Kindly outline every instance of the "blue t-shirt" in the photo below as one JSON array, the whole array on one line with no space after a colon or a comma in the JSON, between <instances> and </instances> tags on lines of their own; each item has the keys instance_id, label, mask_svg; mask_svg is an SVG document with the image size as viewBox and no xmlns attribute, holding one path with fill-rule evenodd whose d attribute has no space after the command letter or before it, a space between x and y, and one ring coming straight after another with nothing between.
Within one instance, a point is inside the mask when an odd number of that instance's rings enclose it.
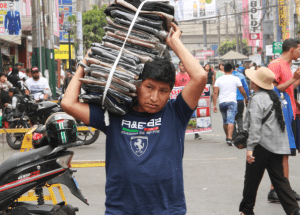
<instances>
[{"instance_id":1,"label":"blue t-shirt","mask_svg":"<svg viewBox=\"0 0 300 215\"><path fill-rule=\"evenodd\" d=\"M244 75L236 71L233 71L232 74L233 75L237 77L241 80L242 84L243 87L247 95L248 101L249 99L249 91L246 79ZM245 99L244 98L240 91L239 90L238 88L237 90L237 101L241 101Z\"/></svg>"},{"instance_id":2,"label":"blue t-shirt","mask_svg":"<svg viewBox=\"0 0 300 215\"><path fill-rule=\"evenodd\" d=\"M183 155L185 131L191 116L193 112L183 99L181 93L176 100L170 100L166 105L162 111L154 114L142 113L131 110L125 116L120 116L109 113L109 126L105 126L104 117L104 111L98 106L90 105L90 125L102 131L107 135L106 144L106 172L107 176L106 183L106 215L131 215L135 214L152 215L181 215L186 214L186 206L184 193L182 160Z\"/></svg>"},{"instance_id":3,"label":"blue t-shirt","mask_svg":"<svg viewBox=\"0 0 300 215\"><path fill-rule=\"evenodd\" d=\"M291 150L295 150L296 148L294 134L292 128L292 123L294 119L292 105L291 106L291 101L289 96L286 92L282 92L276 87L274 87L274 90L277 94L282 104L282 108L285 122L290 146ZM284 99L281 98L281 94L285 95L284 96Z\"/></svg>"}]
</instances>

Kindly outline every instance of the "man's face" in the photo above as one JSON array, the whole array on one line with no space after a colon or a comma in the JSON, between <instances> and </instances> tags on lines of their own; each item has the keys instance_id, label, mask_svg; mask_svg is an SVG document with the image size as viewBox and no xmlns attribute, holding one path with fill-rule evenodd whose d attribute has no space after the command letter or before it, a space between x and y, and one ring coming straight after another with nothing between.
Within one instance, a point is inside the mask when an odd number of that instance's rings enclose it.
<instances>
[{"instance_id":1,"label":"man's face","mask_svg":"<svg viewBox=\"0 0 300 215\"><path fill-rule=\"evenodd\" d=\"M157 81L153 79L147 78L149 79L144 80L141 85L138 89L137 91L138 105L138 112L156 113L162 110L165 106L169 98L171 90L170 88L170 84L161 81Z\"/></svg>"},{"instance_id":2,"label":"man's face","mask_svg":"<svg viewBox=\"0 0 300 215\"><path fill-rule=\"evenodd\" d=\"M297 60L300 56L300 44L298 44L297 48L292 48L292 60Z\"/></svg>"},{"instance_id":3,"label":"man's face","mask_svg":"<svg viewBox=\"0 0 300 215\"><path fill-rule=\"evenodd\" d=\"M186 71L184 66L181 62L179 65L179 68L181 73L185 73Z\"/></svg>"},{"instance_id":4,"label":"man's face","mask_svg":"<svg viewBox=\"0 0 300 215\"><path fill-rule=\"evenodd\" d=\"M38 80L40 76L39 75L39 71L32 71L32 76L34 80Z\"/></svg>"},{"instance_id":5,"label":"man's face","mask_svg":"<svg viewBox=\"0 0 300 215\"><path fill-rule=\"evenodd\" d=\"M14 5L12 4L9 5L10 10L14 10Z\"/></svg>"},{"instance_id":6,"label":"man's face","mask_svg":"<svg viewBox=\"0 0 300 215\"><path fill-rule=\"evenodd\" d=\"M13 92L8 92L8 94L11 98L14 94Z\"/></svg>"}]
</instances>

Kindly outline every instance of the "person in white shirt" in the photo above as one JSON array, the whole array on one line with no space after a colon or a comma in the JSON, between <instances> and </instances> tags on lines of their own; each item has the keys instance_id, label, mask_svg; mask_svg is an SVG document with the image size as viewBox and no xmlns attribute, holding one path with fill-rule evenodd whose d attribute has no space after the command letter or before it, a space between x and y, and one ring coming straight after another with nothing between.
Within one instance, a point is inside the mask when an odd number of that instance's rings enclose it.
<instances>
[{"instance_id":1,"label":"person in white shirt","mask_svg":"<svg viewBox=\"0 0 300 215\"><path fill-rule=\"evenodd\" d=\"M37 67L33 67L32 70L32 78L26 80L26 83L30 92L30 94L34 95L34 99L36 100L43 99L48 99L51 93L50 90L49 84L47 79L43 77L40 77L40 73Z\"/></svg>"},{"instance_id":2,"label":"person in white shirt","mask_svg":"<svg viewBox=\"0 0 300 215\"><path fill-rule=\"evenodd\" d=\"M226 136L226 142L229 146L233 146L232 140L232 136L234 128L235 118L237 111L237 90L238 88L245 99L247 105L247 96L245 91L239 78L232 75L233 67L231 63L226 63L224 66L225 75L222 76L217 79L214 86L213 103L213 109L216 114L217 110L216 104L218 95L219 95L219 105L220 109L223 119L223 126Z\"/></svg>"}]
</instances>

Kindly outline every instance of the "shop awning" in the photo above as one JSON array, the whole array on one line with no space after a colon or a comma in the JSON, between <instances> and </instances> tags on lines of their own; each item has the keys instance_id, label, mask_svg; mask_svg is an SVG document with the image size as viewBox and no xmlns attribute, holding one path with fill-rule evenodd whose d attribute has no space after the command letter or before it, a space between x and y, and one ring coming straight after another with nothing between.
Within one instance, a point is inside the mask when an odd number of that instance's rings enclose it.
<instances>
[{"instance_id":1,"label":"shop awning","mask_svg":"<svg viewBox=\"0 0 300 215\"><path fill-rule=\"evenodd\" d=\"M12 43L17 45L21 45L21 36L15 35L0 35L0 39L2 43L3 42Z\"/></svg>"}]
</instances>

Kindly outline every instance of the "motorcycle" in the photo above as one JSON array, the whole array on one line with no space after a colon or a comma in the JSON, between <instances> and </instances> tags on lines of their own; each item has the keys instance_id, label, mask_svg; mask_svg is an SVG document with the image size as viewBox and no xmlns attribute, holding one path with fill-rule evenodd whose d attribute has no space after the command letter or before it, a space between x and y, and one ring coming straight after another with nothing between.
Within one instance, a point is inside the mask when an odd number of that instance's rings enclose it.
<instances>
[{"instance_id":1,"label":"motorcycle","mask_svg":"<svg viewBox=\"0 0 300 215\"><path fill-rule=\"evenodd\" d=\"M7 160L0 164L0 215L65 215L75 215L79 208L68 205L64 202L54 205L45 204L43 189L47 186L55 184L63 184L67 186L73 195L89 206L86 198L82 194L78 186L78 184L73 174L75 171L70 169L71 165L70 165L74 152L67 149L84 145L82 141L78 141L73 143L68 143L64 145L57 145L55 148L48 144L40 148L26 152L15 154ZM33 189L35 192L38 200L36 204L21 202L17 202L18 198ZM38 128L36 132L43 133L45 132L45 126Z\"/></svg>"},{"instance_id":2,"label":"motorcycle","mask_svg":"<svg viewBox=\"0 0 300 215\"><path fill-rule=\"evenodd\" d=\"M63 111L59 104L49 101L43 99L36 101L30 96L19 96L21 103L17 105L17 111L11 110L4 108L3 115L3 123L8 122L9 124L8 128L13 128L17 129L22 128L29 128L36 124L37 125L45 124L48 117L54 113L63 112ZM100 134L99 130L92 131L88 130L89 131L82 131L78 133L78 140L83 141L85 146L94 143L98 138ZM15 133L11 134L7 133L6 138L8 145L13 149L17 150L21 148L22 142L25 135L24 133ZM83 125L84 124L77 120L78 126Z\"/></svg>"}]
</instances>

